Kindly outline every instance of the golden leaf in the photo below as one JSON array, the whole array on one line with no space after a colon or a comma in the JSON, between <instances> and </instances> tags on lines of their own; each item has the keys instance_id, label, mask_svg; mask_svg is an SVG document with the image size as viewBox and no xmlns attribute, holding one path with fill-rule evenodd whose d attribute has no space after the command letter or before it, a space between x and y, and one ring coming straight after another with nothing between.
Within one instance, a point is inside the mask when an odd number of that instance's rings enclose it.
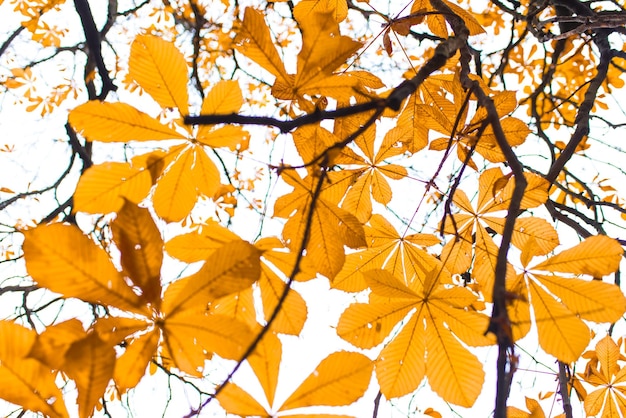
<instances>
[{"instance_id":1,"label":"golden leaf","mask_svg":"<svg viewBox=\"0 0 626 418\"><path fill-rule=\"evenodd\" d=\"M75 381L78 392L79 417L86 418L91 416L95 407L99 404L100 399L104 394L106 388L113 375L116 360L115 349L101 340L96 333L92 333L86 337L73 343L65 354L65 361L63 370L69 377Z\"/></svg>"},{"instance_id":2,"label":"golden leaf","mask_svg":"<svg viewBox=\"0 0 626 418\"><path fill-rule=\"evenodd\" d=\"M615 272L619 266L623 254L623 250L621 246L617 241L602 235L590 237L571 249L563 251L560 253L535 266L534 269L546 270L552 272L557 272L579 274L586 274L596 277L601 277Z\"/></svg>"},{"instance_id":3,"label":"golden leaf","mask_svg":"<svg viewBox=\"0 0 626 418\"><path fill-rule=\"evenodd\" d=\"M335 20L338 23L342 21L347 17L348 11L347 0L304 0L299 2L294 9L294 17L298 22L302 22L309 18L314 17L316 12L328 12L332 13Z\"/></svg>"},{"instance_id":4,"label":"golden leaf","mask_svg":"<svg viewBox=\"0 0 626 418\"><path fill-rule=\"evenodd\" d=\"M236 240L225 244L211 254L200 271L190 276L177 281L170 285L174 291L168 288L163 299L163 313L170 316L177 312L182 310L202 308L215 299L245 289L258 279L260 274L260 251L246 241Z\"/></svg>"},{"instance_id":5,"label":"golden leaf","mask_svg":"<svg viewBox=\"0 0 626 418\"><path fill-rule=\"evenodd\" d=\"M351 352L337 352L331 354L322 361L315 370L291 395L284 403L280 409L284 411L290 409L317 405L338 406L351 404L361 397L369 385L373 368L373 362L363 354Z\"/></svg>"},{"instance_id":6,"label":"golden leaf","mask_svg":"<svg viewBox=\"0 0 626 418\"><path fill-rule=\"evenodd\" d=\"M122 393L127 389L135 387L144 375L147 367L150 361L155 354L159 343L160 331L155 328L145 334L138 336L129 342L124 353L116 361L113 377L118 388Z\"/></svg>"},{"instance_id":7,"label":"golden leaf","mask_svg":"<svg viewBox=\"0 0 626 418\"><path fill-rule=\"evenodd\" d=\"M243 22L235 39L236 44L236 49L244 55L255 62L275 76L277 80L287 81L289 77L285 70L281 59L270 36L270 32L264 20L262 13L247 6L245 10Z\"/></svg>"},{"instance_id":8,"label":"golden leaf","mask_svg":"<svg viewBox=\"0 0 626 418\"><path fill-rule=\"evenodd\" d=\"M59 370L63 365L65 352L68 350L72 343L80 339L84 338L86 334L81 323L78 319L71 319L67 321L47 327L41 334L37 335L37 339L35 344L33 344L29 356L38 360L52 369Z\"/></svg>"},{"instance_id":9,"label":"golden leaf","mask_svg":"<svg viewBox=\"0 0 626 418\"><path fill-rule=\"evenodd\" d=\"M152 185L150 171L141 166L134 166L130 163L114 162L108 162L93 166L87 169L80 178L74 196L74 210L93 214L102 213L117 212L124 204L125 199L138 204L147 196Z\"/></svg>"},{"instance_id":10,"label":"golden leaf","mask_svg":"<svg viewBox=\"0 0 626 418\"><path fill-rule=\"evenodd\" d=\"M65 406L61 392L55 384L56 373L52 371L37 360L26 357L36 343L36 333L13 322L7 321L0 321L0 375L0 398L21 406L25 409L42 413L54 418L63 418L69 416Z\"/></svg>"},{"instance_id":11,"label":"golden leaf","mask_svg":"<svg viewBox=\"0 0 626 418\"><path fill-rule=\"evenodd\" d=\"M181 115L188 115L187 74L188 67L185 59L174 44L156 36L144 35L138 35L132 43L129 62L129 74L162 108L178 108Z\"/></svg>"},{"instance_id":12,"label":"golden leaf","mask_svg":"<svg viewBox=\"0 0 626 418\"><path fill-rule=\"evenodd\" d=\"M148 209L140 208L127 200L111 225L113 239L121 254L121 264L125 272L135 285L142 290L141 296L147 303L151 303L158 308L160 304L161 290L160 273L163 256L163 242L159 231L152 218Z\"/></svg>"},{"instance_id":13,"label":"golden leaf","mask_svg":"<svg viewBox=\"0 0 626 418\"><path fill-rule=\"evenodd\" d=\"M234 383L228 383L226 386L216 397L220 404L228 413L246 417L250 416L269 417L270 415L266 411L264 407L260 405L256 399Z\"/></svg>"},{"instance_id":14,"label":"golden leaf","mask_svg":"<svg viewBox=\"0 0 626 418\"><path fill-rule=\"evenodd\" d=\"M24 232L25 238L23 249L28 272L38 284L66 297L75 297L87 302L109 305L124 310L145 314L146 308L142 305L140 297L133 292L111 262L107 253L98 247L75 226L60 224L45 225Z\"/></svg>"},{"instance_id":15,"label":"golden leaf","mask_svg":"<svg viewBox=\"0 0 626 418\"><path fill-rule=\"evenodd\" d=\"M87 139L91 141L114 142L143 141L177 139L185 139L185 136L170 128L148 115L125 103L112 103L96 101L91 101L74 108L69 115L69 121L73 128Z\"/></svg>"}]
</instances>

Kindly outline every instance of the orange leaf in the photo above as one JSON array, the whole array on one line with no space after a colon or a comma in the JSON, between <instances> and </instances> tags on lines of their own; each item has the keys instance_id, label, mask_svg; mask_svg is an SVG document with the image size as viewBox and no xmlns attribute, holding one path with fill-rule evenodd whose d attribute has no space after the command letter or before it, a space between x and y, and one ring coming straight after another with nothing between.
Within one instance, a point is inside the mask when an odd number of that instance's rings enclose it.
<instances>
[{"instance_id":1,"label":"orange leaf","mask_svg":"<svg viewBox=\"0 0 626 418\"><path fill-rule=\"evenodd\" d=\"M73 343L65 355L64 372L75 381L78 392L79 417L86 418L91 416L95 407L99 404L100 399L104 394L106 388L113 375L116 357L113 347L103 342L95 332L86 337Z\"/></svg>"},{"instance_id":2,"label":"orange leaf","mask_svg":"<svg viewBox=\"0 0 626 418\"><path fill-rule=\"evenodd\" d=\"M182 116L188 115L187 76L188 69L185 59L173 43L156 36L144 35L138 35L132 43L129 62L129 75L164 108L177 108Z\"/></svg>"},{"instance_id":3,"label":"orange leaf","mask_svg":"<svg viewBox=\"0 0 626 418\"><path fill-rule=\"evenodd\" d=\"M145 301L158 307L160 303L161 292L160 271L163 258L163 241L148 209L138 207L130 202L126 202L111 225L114 240L121 253L121 263L125 272L129 277L142 291L142 297Z\"/></svg>"},{"instance_id":4,"label":"orange leaf","mask_svg":"<svg viewBox=\"0 0 626 418\"><path fill-rule=\"evenodd\" d=\"M90 141L115 142L142 141L177 139L185 139L185 137L173 129L169 128L150 116L125 103L112 103L96 101L90 101L77 107L70 112L69 121L73 128Z\"/></svg>"},{"instance_id":5,"label":"orange leaf","mask_svg":"<svg viewBox=\"0 0 626 418\"><path fill-rule=\"evenodd\" d=\"M131 289L111 262L107 253L98 247L75 226L60 224L45 225L24 232L25 238L23 249L28 272L39 285L61 294L66 297L75 297L87 302L109 305L124 310L141 313L145 312L141 299Z\"/></svg>"},{"instance_id":6,"label":"orange leaf","mask_svg":"<svg viewBox=\"0 0 626 418\"><path fill-rule=\"evenodd\" d=\"M349 352L337 352L331 354L322 361L311 375L296 389L280 408L281 411L297 408L319 405L336 406L347 405L352 403L362 396L369 385L373 368L372 360L359 353Z\"/></svg>"}]
</instances>

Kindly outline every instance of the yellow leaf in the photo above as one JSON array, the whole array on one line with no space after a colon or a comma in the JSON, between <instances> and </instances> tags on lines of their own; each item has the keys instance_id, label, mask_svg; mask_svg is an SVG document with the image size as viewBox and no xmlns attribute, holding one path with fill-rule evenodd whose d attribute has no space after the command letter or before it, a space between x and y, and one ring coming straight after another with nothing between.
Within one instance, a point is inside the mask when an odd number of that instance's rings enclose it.
<instances>
[{"instance_id":1,"label":"yellow leaf","mask_svg":"<svg viewBox=\"0 0 626 418\"><path fill-rule=\"evenodd\" d=\"M223 80L215 84L203 100L201 112L203 114L226 114L235 113L239 111L243 103L243 98L240 87L238 82L234 80Z\"/></svg>"},{"instance_id":2,"label":"yellow leaf","mask_svg":"<svg viewBox=\"0 0 626 418\"><path fill-rule=\"evenodd\" d=\"M530 281L528 287L535 317L540 345L546 352L567 363L575 362L586 347L590 340L590 332L588 327L571 311L565 306L557 301L533 281Z\"/></svg>"},{"instance_id":3,"label":"yellow leaf","mask_svg":"<svg viewBox=\"0 0 626 418\"><path fill-rule=\"evenodd\" d=\"M334 20L338 23L342 21L347 17L348 11L347 0L304 0L299 2L294 9L294 17L298 22L302 22L306 19L314 18L316 12L328 12L332 13Z\"/></svg>"},{"instance_id":4,"label":"yellow leaf","mask_svg":"<svg viewBox=\"0 0 626 418\"><path fill-rule=\"evenodd\" d=\"M25 357L34 346L36 339L36 332L9 321L0 321L0 398L21 406L25 409L42 413L54 418L68 417L62 395L55 383L56 374L37 360Z\"/></svg>"},{"instance_id":5,"label":"yellow leaf","mask_svg":"<svg viewBox=\"0 0 626 418\"><path fill-rule=\"evenodd\" d=\"M109 317L99 318L93 327L98 334L100 339L112 346L119 344L133 334L143 331L151 326L153 322L145 320L147 318L140 319L120 317L108 316Z\"/></svg>"},{"instance_id":6,"label":"yellow leaf","mask_svg":"<svg viewBox=\"0 0 626 418\"><path fill-rule=\"evenodd\" d=\"M253 290L252 286L241 291L227 295L218 299L211 303L211 306L209 307L210 313L222 315L238 320L246 324L251 328L255 328L259 325L257 321Z\"/></svg>"},{"instance_id":7,"label":"yellow leaf","mask_svg":"<svg viewBox=\"0 0 626 418\"><path fill-rule=\"evenodd\" d=\"M623 250L621 246L617 241L602 235L589 237L574 247L564 251L531 268L557 272L580 274L588 274L594 277L601 277L615 272L618 268L623 254Z\"/></svg>"},{"instance_id":8,"label":"yellow leaf","mask_svg":"<svg viewBox=\"0 0 626 418\"><path fill-rule=\"evenodd\" d=\"M78 319L70 319L70 320L48 327L43 332L37 336L37 340L30 351L29 356L38 360L52 369L59 370L63 365L65 353L73 342L83 338L87 335L81 323Z\"/></svg>"},{"instance_id":9,"label":"yellow leaf","mask_svg":"<svg viewBox=\"0 0 626 418\"><path fill-rule=\"evenodd\" d=\"M69 121L73 128L84 136L88 141L115 142L142 141L177 139L185 139L185 136L170 128L148 115L125 103L112 103L96 101L91 101L78 106L69 113Z\"/></svg>"},{"instance_id":10,"label":"yellow leaf","mask_svg":"<svg viewBox=\"0 0 626 418\"><path fill-rule=\"evenodd\" d=\"M240 239L238 235L212 220L208 220L206 224L201 225L196 231L187 234L177 235L165 244L165 248L169 255L185 262L192 263L206 259L217 249L223 246L223 244Z\"/></svg>"},{"instance_id":11,"label":"yellow leaf","mask_svg":"<svg viewBox=\"0 0 626 418\"><path fill-rule=\"evenodd\" d=\"M180 151L178 157L161 177L158 182L152 198L154 209L158 216L168 221L172 221L176 222L181 220L189 214L195 205L197 198L197 194L195 184L195 180L192 174L192 170L194 161L194 151L193 147L188 147Z\"/></svg>"},{"instance_id":12,"label":"yellow leaf","mask_svg":"<svg viewBox=\"0 0 626 418\"><path fill-rule=\"evenodd\" d=\"M372 360L359 353L349 352L337 352L331 354L322 361L311 375L296 389L280 408L281 411L297 408L320 405L329 406L337 406L348 405L354 402L362 396L369 385L373 368Z\"/></svg>"},{"instance_id":13,"label":"yellow leaf","mask_svg":"<svg viewBox=\"0 0 626 418\"><path fill-rule=\"evenodd\" d=\"M137 337L128 344L125 351L117 360L114 371L114 380L119 390L123 392L127 389L135 387L144 375L149 362L156 353L159 341L160 333L158 329L153 329L147 333Z\"/></svg>"},{"instance_id":14,"label":"yellow leaf","mask_svg":"<svg viewBox=\"0 0 626 418\"><path fill-rule=\"evenodd\" d=\"M248 362L256 375L264 391L266 398L271 406L273 405L278 381L278 375L280 367L282 355L282 346L280 341L276 334L272 332L268 332L259 343L252 355L248 358Z\"/></svg>"},{"instance_id":15,"label":"yellow leaf","mask_svg":"<svg viewBox=\"0 0 626 418\"><path fill-rule=\"evenodd\" d=\"M235 38L236 45L236 49L244 55L258 64L278 79L287 80L289 77L285 70L281 59L270 36L270 32L264 20L262 13L247 6L245 10L243 23Z\"/></svg>"},{"instance_id":16,"label":"yellow leaf","mask_svg":"<svg viewBox=\"0 0 626 418\"><path fill-rule=\"evenodd\" d=\"M148 209L140 208L127 200L111 225L113 239L121 253L121 264L125 272L135 285L142 289L141 298L159 308L161 297L160 271L163 258L163 242L159 231L152 218Z\"/></svg>"},{"instance_id":17,"label":"yellow leaf","mask_svg":"<svg viewBox=\"0 0 626 418\"><path fill-rule=\"evenodd\" d=\"M266 412L265 408L258 403L256 399L249 394L234 383L227 383L225 388L217 395L217 399L222 407L227 413L242 416L252 416L269 417L270 415Z\"/></svg>"},{"instance_id":18,"label":"yellow leaf","mask_svg":"<svg viewBox=\"0 0 626 418\"><path fill-rule=\"evenodd\" d=\"M69 377L75 381L78 392L77 403L79 407L79 417L87 418L92 415L94 408L98 405L113 374L116 358L115 351L113 347L101 341L95 332L82 339L74 342L66 353L63 370Z\"/></svg>"},{"instance_id":19,"label":"yellow leaf","mask_svg":"<svg viewBox=\"0 0 626 418\"><path fill-rule=\"evenodd\" d=\"M166 291L163 302L163 314L171 315L180 310L203 307L215 299L245 289L258 279L260 274L260 251L246 241L236 240L225 244L213 252L199 271L193 275L175 282L177 290L176 292Z\"/></svg>"},{"instance_id":20,"label":"yellow leaf","mask_svg":"<svg viewBox=\"0 0 626 418\"><path fill-rule=\"evenodd\" d=\"M367 349L372 348L381 343L389 334L397 324L401 320L408 314L415 304L415 300L409 300L400 301L393 301L386 304L366 304L358 303L350 305L343 313L340 318L337 328L337 332L338 336L356 347Z\"/></svg>"},{"instance_id":21,"label":"yellow leaf","mask_svg":"<svg viewBox=\"0 0 626 418\"><path fill-rule=\"evenodd\" d=\"M241 126L226 125L216 129L204 130L199 131L196 139L201 143L214 148L226 147L234 151L242 151L247 149L250 136L248 132L244 130Z\"/></svg>"},{"instance_id":22,"label":"yellow leaf","mask_svg":"<svg viewBox=\"0 0 626 418\"><path fill-rule=\"evenodd\" d=\"M215 353L225 359L240 360L243 353L247 350L255 335L251 331L249 327L240 321L221 315L206 315L202 312L187 311L176 314L165 319L163 327L163 333L164 342L168 347L171 354L175 356L175 362L181 370L188 371L179 366L188 353L199 348L210 353ZM193 368L202 369L203 364L190 364Z\"/></svg>"},{"instance_id":23,"label":"yellow leaf","mask_svg":"<svg viewBox=\"0 0 626 418\"><path fill-rule=\"evenodd\" d=\"M272 331L291 335L299 335L303 327L307 317L307 307L305 302L301 295L295 290L291 288L271 328ZM286 285L271 269L267 264L263 264L261 277L258 284L261 292L261 296L263 304L264 318L267 321L277 306L278 300L282 294Z\"/></svg>"},{"instance_id":24,"label":"yellow leaf","mask_svg":"<svg viewBox=\"0 0 626 418\"><path fill-rule=\"evenodd\" d=\"M164 108L177 108L183 116L188 114L188 98L187 93L188 69L185 59L173 43L156 36L144 35L138 35L131 46L129 65L129 75Z\"/></svg>"},{"instance_id":25,"label":"yellow leaf","mask_svg":"<svg viewBox=\"0 0 626 418\"><path fill-rule=\"evenodd\" d=\"M471 407L480 393L484 382L484 373L481 362L464 347L460 343L442 324L435 321L427 320L426 335L427 356L426 372L429 384L434 391L445 400L464 407Z\"/></svg>"},{"instance_id":26,"label":"yellow leaf","mask_svg":"<svg viewBox=\"0 0 626 418\"><path fill-rule=\"evenodd\" d=\"M556 248L559 243L558 234L552 225L543 219L535 217L525 217L516 219L512 240L512 244L522 251L525 247L530 239L534 239L536 247L533 256L545 255ZM504 229L505 218L486 217L481 217L487 224L498 233L501 235Z\"/></svg>"},{"instance_id":27,"label":"yellow leaf","mask_svg":"<svg viewBox=\"0 0 626 418\"><path fill-rule=\"evenodd\" d=\"M380 389L387 399L402 396L417 389L425 376L426 366L426 351L424 331L422 321L418 320L417 316L413 316L403 328L381 352L376 363L376 374Z\"/></svg>"},{"instance_id":28,"label":"yellow leaf","mask_svg":"<svg viewBox=\"0 0 626 418\"><path fill-rule=\"evenodd\" d=\"M406 286L406 284L398 279L388 271L379 269L364 271L363 274L365 280L372 292L384 297L401 298L420 299L420 296Z\"/></svg>"},{"instance_id":29,"label":"yellow leaf","mask_svg":"<svg viewBox=\"0 0 626 418\"><path fill-rule=\"evenodd\" d=\"M80 178L74 196L74 210L93 214L102 213L117 212L124 204L124 199L137 203L141 202L147 195L152 185L150 171L142 167L134 166L129 163L109 162L93 166L87 169Z\"/></svg>"},{"instance_id":30,"label":"yellow leaf","mask_svg":"<svg viewBox=\"0 0 626 418\"><path fill-rule=\"evenodd\" d=\"M24 232L25 238L23 249L28 272L39 285L67 297L75 297L87 302L109 305L124 310L141 313L145 312L146 308L142 306L141 300L126 283L121 275L112 264L107 253L99 248L76 227L62 224L52 224L45 226L41 226Z\"/></svg>"},{"instance_id":31,"label":"yellow leaf","mask_svg":"<svg viewBox=\"0 0 626 418\"><path fill-rule=\"evenodd\" d=\"M595 280L589 281L573 278L562 278L555 276L540 275L536 273L532 275L537 279L552 293L558 296L561 302L570 310L578 316L584 319L596 322L615 322L619 320L626 310L626 299L620 289L620 288L614 285Z\"/></svg>"},{"instance_id":32,"label":"yellow leaf","mask_svg":"<svg viewBox=\"0 0 626 418\"><path fill-rule=\"evenodd\" d=\"M219 189L221 184L220 181L220 174L217 168L213 162L208 156L202 147L194 147L194 152L195 160L192 170L192 174L195 181L196 188L198 193L208 197L213 198Z\"/></svg>"}]
</instances>

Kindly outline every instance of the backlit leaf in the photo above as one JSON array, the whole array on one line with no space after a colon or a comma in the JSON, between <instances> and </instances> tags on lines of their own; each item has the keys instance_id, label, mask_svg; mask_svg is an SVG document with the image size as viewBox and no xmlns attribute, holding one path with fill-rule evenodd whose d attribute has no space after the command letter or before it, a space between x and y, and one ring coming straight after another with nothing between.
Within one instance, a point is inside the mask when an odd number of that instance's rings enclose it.
<instances>
[{"instance_id":1,"label":"backlit leaf","mask_svg":"<svg viewBox=\"0 0 626 418\"><path fill-rule=\"evenodd\" d=\"M322 361L311 375L295 390L280 409L285 410L316 405L338 406L351 404L362 396L369 385L373 368L372 360L359 353L343 352L337 352L331 354Z\"/></svg>"},{"instance_id":2,"label":"backlit leaf","mask_svg":"<svg viewBox=\"0 0 626 418\"><path fill-rule=\"evenodd\" d=\"M144 35L138 35L131 46L129 65L129 75L164 108L178 108L182 116L188 114L187 79L187 65L183 56L178 50L174 44L156 36Z\"/></svg>"},{"instance_id":3,"label":"backlit leaf","mask_svg":"<svg viewBox=\"0 0 626 418\"><path fill-rule=\"evenodd\" d=\"M258 279L261 271L260 264L260 252L252 245L242 240L237 240L225 244L211 254L200 271L175 283L179 290L174 294L166 292L163 302L163 312L167 315L171 315L180 310L201 308L217 298L245 289Z\"/></svg>"},{"instance_id":4,"label":"backlit leaf","mask_svg":"<svg viewBox=\"0 0 626 418\"><path fill-rule=\"evenodd\" d=\"M147 333L137 337L128 344L124 353L116 361L113 377L118 388L122 392L137 385L145 373L150 360L155 356L159 341L160 333L158 329L153 329Z\"/></svg>"},{"instance_id":5,"label":"backlit leaf","mask_svg":"<svg viewBox=\"0 0 626 418\"><path fill-rule=\"evenodd\" d=\"M150 171L142 167L134 166L130 163L124 162L107 162L102 164L93 166L86 170L80 178L74 197L75 210L92 214L116 212L124 205L124 198L136 204L140 202L147 196L152 185Z\"/></svg>"},{"instance_id":6,"label":"backlit leaf","mask_svg":"<svg viewBox=\"0 0 626 418\"><path fill-rule=\"evenodd\" d=\"M185 137L173 129L169 128L150 116L125 103L112 103L96 101L90 101L75 108L70 112L69 121L73 128L87 139L91 141L114 142L143 141L177 139L185 139Z\"/></svg>"},{"instance_id":7,"label":"backlit leaf","mask_svg":"<svg viewBox=\"0 0 626 418\"><path fill-rule=\"evenodd\" d=\"M7 321L0 321L0 398L20 406L27 410L39 412L54 418L68 417L69 416L64 404L61 392L56 386L55 381L56 374L37 360L26 357L36 342L36 333L13 322Z\"/></svg>"},{"instance_id":8,"label":"backlit leaf","mask_svg":"<svg viewBox=\"0 0 626 418\"><path fill-rule=\"evenodd\" d=\"M111 225L114 240L121 253L121 263L125 273L142 291L142 297L146 302L151 303L158 307L160 303L161 290L160 273L163 256L163 240L147 208L140 208L127 200Z\"/></svg>"},{"instance_id":9,"label":"backlit leaf","mask_svg":"<svg viewBox=\"0 0 626 418\"><path fill-rule=\"evenodd\" d=\"M616 272L623 254L622 246L616 241L603 235L591 236L576 246L560 253L533 267L535 269L539 269L554 272L558 272L578 274L588 274L594 277L600 277Z\"/></svg>"},{"instance_id":10,"label":"backlit leaf","mask_svg":"<svg viewBox=\"0 0 626 418\"><path fill-rule=\"evenodd\" d=\"M124 280L121 274L115 269L106 252L98 247L81 232L77 227L63 224L53 224L45 226L41 226L24 232L25 238L23 249L28 272L39 285L61 294L66 297L75 297L87 302L103 304L113 306L119 309L137 312L144 312L139 296L134 293Z\"/></svg>"},{"instance_id":11,"label":"backlit leaf","mask_svg":"<svg viewBox=\"0 0 626 418\"><path fill-rule=\"evenodd\" d=\"M65 355L64 372L75 381L78 391L79 417L86 418L91 416L95 407L99 404L100 399L103 395L113 375L116 359L115 350L109 345L100 340L95 332L86 337L73 343Z\"/></svg>"}]
</instances>

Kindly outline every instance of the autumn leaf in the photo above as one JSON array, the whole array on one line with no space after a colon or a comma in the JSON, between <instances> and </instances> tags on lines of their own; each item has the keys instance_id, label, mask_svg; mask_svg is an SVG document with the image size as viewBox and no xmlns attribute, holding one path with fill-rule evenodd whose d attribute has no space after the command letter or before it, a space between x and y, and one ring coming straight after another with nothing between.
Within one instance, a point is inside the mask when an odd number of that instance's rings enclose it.
<instances>
[{"instance_id":1,"label":"autumn leaf","mask_svg":"<svg viewBox=\"0 0 626 418\"><path fill-rule=\"evenodd\" d=\"M271 93L277 98L285 100L300 100L301 105L305 103L304 96L321 95L345 100L353 95L353 91L359 80L348 75L336 75L332 73L361 47L360 43L340 34L338 24L333 12L317 12L299 22L302 33L302 47L297 60L297 71L295 75L287 74L269 35L267 28L259 12L246 8L242 29L236 40L239 45L239 50L250 59L256 62L276 77Z\"/></svg>"},{"instance_id":2,"label":"autumn leaf","mask_svg":"<svg viewBox=\"0 0 626 418\"><path fill-rule=\"evenodd\" d=\"M626 409L625 382L626 384L626 370L617 362L624 358L619 347L608 334L595 345L595 351L585 353L592 356L586 366L585 372L577 374L583 381L598 388L588 394L584 401L585 412L590 416L596 416L601 413L601 417L619 417Z\"/></svg>"},{"instance_id":3,"label":"autumn leaf","mask_svg":"<svg viewBox=\"0 0 626 418\"><path fill-rule=\"evenodd\" d=\"M228 412L242 415L253 414L264 416L272 416L283 411L312 406L337 406L348 405L360 398L368 387L374 363L363 354L343 351L332 353L322 360L317 367L291 394L282 404L274 404L273 395L278 377L278 367L266 367L280 363L281 352L280 341L270 334L270 338L265 343L261 342L260 349L253 355L251 364L264 389L269 401L270 410L276 413L271 413L241 387L233 383L229 384L216 396L220 403Z\"/></svg>"},{"instance_id":4,"label":"autumn leaf","mask_svg":"<svg viewBox=\"0 0 626 418\"><path fill-rule=\"evenodd\" d=\"M123 277L114 267L105 251L98 247L75 226L60 224L45 225L24 232L25 240L23 248L28 272L38 284L67 297L74 297L88 302L109 305L120 309L143 314L147 310L142 304L141 299L126 283Z\"/></svg>"},{"instance_id":5,"label":"autumn leaf","mask_svg":"<svg viewBox=\"0 0 626 418\"><path fill-rule=\"evenodd\" d=\"M314 213L309 215L310 205L313 198L313 188L317 180L314 176L310 175L302 179L294 172L285 172L282 177L294 190L290 193L278 199L274 208L274 216L288 218L283 231L283 237L292 251L298 250L306 228L308 216L312 217L310 237L306 247L308 256L317 261L319 272L332 280L341 269L345 259L344 245L353 248L357 248L365 245L362 225L355 216L337 206L323 197L328 194L331 199L333 194L332 185L326 188L322 187L322 194L316 198Z\"/></svg>"},{"instance_id":6,"label":"autumn leaf","mask_svg":"<svg viewBox=\"0 0 626 418\"><path fill-rule=\"evenodd\" d=\"M415 390L426 376L432 389L448 402L469 407L474 403L480 392L484 375L480 361L461 344L460 340L469 345L490 345L494 341L484 335L489 319L486 315L464 309L475 301L476 296L466 289L459 287L446 289L440 283L439 277L441 271L434 270L424 277L408 284L386 270L372 269L363 274L372 292L369 303L356 303L349 306L341 316L337 328L338 336L358 347L368 349L387 341L376 362L376 374L382 393L388 398L403 396ZM410 314L402 327L390 340L386 340L391 331ZM462 359L459 363L450 359Z\"/></svg>"},{"instance_id":7,"label":"autumn leaf","mask_svg":"<svg viewBox=\"0 0 626 418\"><path fill-rule=\"evenodd\" d=\"M28 329L10 321L0 321L0 337L2 341L0 345L0 398L21 406L25 409L42 413L51 417L69 417L61 392L55 385L56 373L33 358L28 358L28 354L36 344L37 335L35 331Z\"/></svg>"},{"instance_id":8,"label":"autumn leaf","mask_svg":"<svg viewBox=\"0 0 626 418\"><path fill-rule=\"evenodd\" d=\"M164 108L177 108L181 115L188 115L187 74L187 63L174 44L166 42L156 36L139 35L132 43L129 64L129 75Z\"/></svg>"},{"instance_id":9,"label":"autumn leaf","mask_svg":"<svg viewBox=\"0 0 626 418\"><path fill-rule=\"evenodd\" d=\"M511 290L520 295L514 309L509 309L515 337L520 338L528 332L528 308L533 310L541 347L548 353L565 362L574 362L587 346L590 340L589 328L582 320L598 322L616 322L626 310L626 299L618 287L598 280L587 281L582 278L562 276L558 273L571 273L577 275L589 275L600 278L617 271L623 252L619 243L605 236L594 236L531 267L527 267L525 272L517 278L515 287L511 286Z\"/></svg>"},{"instance_id":10,"label":"autumn leaf","mask_svg":"<svg viewBox=\"0 0 626 418\"><path fill-rule=\"evenodd\" d=\"M225 244L215 251L207 258L203 267L196 273L173 283L167 290L163 299L163 313L169 317L178 311L201 308L213 300L244 289L248 287L260 277L260 252L252 245L240 239Z\"/></svg>"},{"instance_id":11,"label":"autumn leaf","mask_svg":"<svg viewBox=\"0 0 626 418\"><path fill-rule=\"evenodd\" d=\"M146 302L158 307L160 303L161 291L160 272L163 259L163 243L161 235L148 210L137 206L127 201L119 212L116 219L112 222L111 227L114 241L120 250L121 254L121 263L125 273L142 291L141 296Z\"/></svg>"},{"instance_id":12,"label":"autumn leaf","mask_svg":"<svg viewBox=\"0 0 626 418\"><path fill-rule=\"evenodd\" d=\"M368 248L347 255L345 265L331 283L334 288L350 292L358 292L366 289L367 285L362 275L364 271L383 268L394 274L400 275L406 283L413 280L417 277L423 277L429 272L442 264L423 248L440 243L439 238L429 234L414 234L403 236L382 215L374 214L369 221L369 225L364 227L366 240L368 244Z\"/></svg>"},{"instance_id":13,"label":"autumn leaf","mask_svg":"<svg viewBox=\"0 0 626 418\"><path fill-rule=\"evenodd\" d=\"M116 357L114 348L100 340L96 333L91 333L86 337L73 343L65 354L65 359L63 370L76 384L78 392L79 417L84 418L91 417L94 409L99 403L113 375Z\"/></svg>"}]
</instances>

